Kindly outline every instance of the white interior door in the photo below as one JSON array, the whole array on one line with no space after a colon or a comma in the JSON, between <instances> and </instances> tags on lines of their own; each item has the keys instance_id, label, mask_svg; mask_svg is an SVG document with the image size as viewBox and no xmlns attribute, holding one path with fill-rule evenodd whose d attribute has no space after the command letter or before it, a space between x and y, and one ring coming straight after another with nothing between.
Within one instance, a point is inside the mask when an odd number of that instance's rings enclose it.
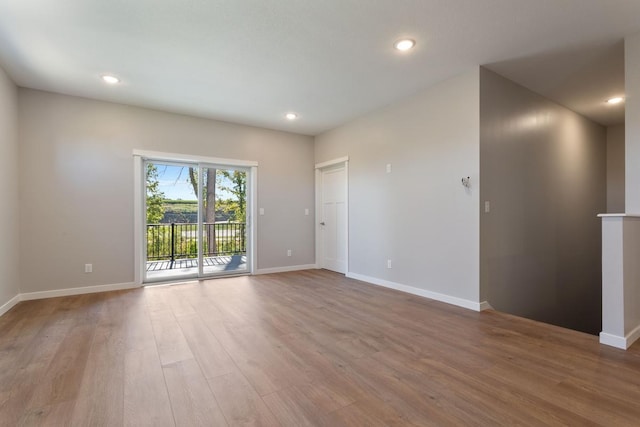
<instances>
[{"instance_id":1,"label":"white interior door","mask_svg":"<svg viewBox=\"0 0 640 427\"><path fill-rule=\"evenodd\" d=\"M347 196L346 163L320 169L320 221L319 225L320 251L320 267L342 273L346 273L347 269Z\"/></svg>"}]
</instances>

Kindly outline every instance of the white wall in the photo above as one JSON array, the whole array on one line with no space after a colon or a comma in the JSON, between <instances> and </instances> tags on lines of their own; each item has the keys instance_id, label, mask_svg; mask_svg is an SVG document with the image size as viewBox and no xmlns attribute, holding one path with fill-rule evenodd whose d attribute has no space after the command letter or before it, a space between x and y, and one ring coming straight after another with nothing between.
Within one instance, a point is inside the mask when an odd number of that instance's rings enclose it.
<instances>
[{"instance_id":1,"label":"white wall","mask_svg":"<svg viewBox=\"0 0 640 427\"><path fill-rule=\"evenodd\" d=\"M481 70L480 136L481 200L490 202L490 212L481 214L480 248L481 252L481 288L489 303L497 310L595 334L601 330L601 238L599 214L606 210L606 129L599 125L485 68Z\"/></svg>"},{"instance_id":2,"label":"white wall","mask_svg":"<svg viewBox=\"0 0 640 427\"><path fill-rule=\"evenodd\" d=\"M478 216L479 192L479 83L478 68L464 75L448 80L428 89L414 97L370 114L316 137L315 151L317 163L349 155L349 272L368 277L479 303L479 220ZM468 191L460 184L463 176L471 176L472 188ZM386 269L386 259L393 259L393 269ZM392 163L392 174L386 174L386 166Z\"/></svg>"},{"instance_id":3,"label":"white wall","mask_svg":"<svg viewBox=\"0 0 640 427\"><path fill-rule=\"evenodd\" d=\"M640 255L640 174L640 33L625 38L625 202L625 215L610 217L603 217L603 272L603 287L605 294L603 308L603 328L600 338L601 342L621 348L627 348L640 338L640 268L638 262Z\"/></svg>"},{"instance_id":4,"label":"white wall","mask_svg":"<svg viewBox=\"0 0 640 427\"><path fill-rule=\"evenodd\" d=\"M21 235L20 262L22 292L30 292L132 282L134 278L133 223L133 149L148 150L234 159L258 161L258 206L265 208L265 215L258 217L258 235L257 260L259 269L311 264L315 261L313 216L304 216L304 208L314 209L314 154L312 137L256 128L20 88L19 94L20 182ZM84 274L84 263L93 263L93 274ZM294 256L288 258L285 251L292 248Z\"/></svg>"},{"instance_id":5,"label":"white wall","mask_svg":"<svg viewBox=\"0 0 640 427\"><path fill-rule=\"evenodd\" d=\"M625 141L626 185L625 192L626 212L640 214L640 33L625 38L625 90L626 94L625 109Z\"/></svg>"},{"instance_id":6,"label":"white wall","mask_svg":"<svg viewBox=\"0 0 640 427\"><path fill-rule=\"evenodd\" d=\"M625 349L629 348L640 336L640 265L637 261L640 257L640 217L626 214L608 214L602 216L603 262L602 330L600 334L600 342L615 347Z\"/></svg>"},{"instance_id":7,"label":"white wall","mask_svg":"<svg viewBox=\"0 0 640 427\"><path fill-rule=\"evenodd\" d=\"M625 124L612 126L607 127L607 213L621 213L625 212Z\"/></svg>"},{"instance_id":8,"label":"white wall","mask_svg":"<svg viewBox=\"0 0 640 427\"><path fill-rule=\"evenodd\" d=\"M18 262L18 251L20 244L18 233L18 214L19 210L18 189L18 151L17 128L17 88L0 67L0 205L0 312L5 304L20 293Z\"/></svg>"}]
</instances>

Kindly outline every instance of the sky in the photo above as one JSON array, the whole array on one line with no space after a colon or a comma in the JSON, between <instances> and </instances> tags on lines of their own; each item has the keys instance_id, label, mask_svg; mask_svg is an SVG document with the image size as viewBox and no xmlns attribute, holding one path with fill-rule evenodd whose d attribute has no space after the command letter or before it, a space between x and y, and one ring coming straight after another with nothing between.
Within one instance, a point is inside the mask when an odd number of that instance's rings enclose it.
<instances>
[{"instance_id":1,"label":"sky","mask_svg":"<svg viewBox=\"0 0 640 427\"><path fill-rule=\"evenodd\" d=\"M158 174L159 186L159 190L164 193L166 199L196 200L196 199L192 186L189 182L188 177L188 167L165 165L156 163Z\"/></svg>"},{"instance_id":2,"label":"sky","mask_svg":"<svg viewBox=\"0 0 640 427\"><path fill-rule=\"evenodd\" d=\"M159 190L164 193L166 199L197 200L188 176L190 169L186 166L179 166L167 165L159 163L153 163L157 166L159 185ZM227 199L232 197L230 193L217 190L217 197Z\"/></svg>"}]
</instances>

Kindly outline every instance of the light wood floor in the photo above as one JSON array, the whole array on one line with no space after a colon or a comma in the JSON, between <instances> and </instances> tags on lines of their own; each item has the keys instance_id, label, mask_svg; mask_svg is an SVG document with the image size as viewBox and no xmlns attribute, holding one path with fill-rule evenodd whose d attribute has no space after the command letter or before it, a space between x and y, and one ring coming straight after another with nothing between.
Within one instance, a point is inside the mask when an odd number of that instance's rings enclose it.
<instances>
[{"instance_id":1,"label":"light wood floor","mask_svg":"<svg viewBox=\"0 0 640 427\"><path fill-rule=\"evenodd\" d=\"M199 283L23 302L0 319L0 421L2 425L154 426L241 425L284 426L473 425L600 425L609 426L640 425L640 349L636 346L626 352L599 345L596 337L493 312L477 313L351 280L327 271L301 272L214 280Z\"/></svg>"}]
</instances>

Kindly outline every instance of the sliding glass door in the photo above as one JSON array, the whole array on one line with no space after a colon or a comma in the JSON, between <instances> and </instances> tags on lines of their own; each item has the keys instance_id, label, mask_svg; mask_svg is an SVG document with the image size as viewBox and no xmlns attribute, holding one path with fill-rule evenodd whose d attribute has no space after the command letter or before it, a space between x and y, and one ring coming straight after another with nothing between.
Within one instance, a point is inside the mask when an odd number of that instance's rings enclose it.
<instances>
[{"instance_id":1,"label":"sliding glass door","mask_svg":"<svg viewBox=\"0 0 640 427\"><path fill-rule=\"evenodd\" d=\"M159 282L171 280L247 273L251 255L248 229L251 169L226 165L199 163L171 162L150 159L146 159L143 165L145 176L144 228L146 233L143 282Z\"/></svg>"}]
</instances>

